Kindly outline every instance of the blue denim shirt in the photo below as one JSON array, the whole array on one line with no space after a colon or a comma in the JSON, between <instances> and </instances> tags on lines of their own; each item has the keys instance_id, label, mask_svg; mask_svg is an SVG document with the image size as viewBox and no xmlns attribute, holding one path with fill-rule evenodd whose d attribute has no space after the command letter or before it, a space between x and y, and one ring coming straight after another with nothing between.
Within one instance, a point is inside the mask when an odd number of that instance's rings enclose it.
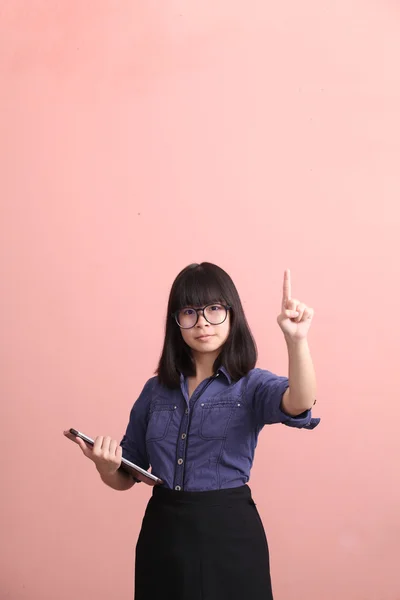
<instances>
[{"instance_id":1,"label":"blue denim shirt","mask_svg":"<svg viewBox=\"0 0 400 600\"><path fill-rule=\"evenodd\" d=\"M149 380L132 408L126 432L121 442L124 457L147 470L151 464L153 473L164 481L164 487L177 490L200 491L238 487L248 483L259 433L266 424L281 423L291 427L311 429L318 425L320 419L312 418L310 409L297 417L290 417L281 410L282 397L289 384L288 378L278 376L266 370L254 369L238 381L233 382L225 369L221 368L214 376L202 382L189 400L187 381L182 375L180 388L172 390L160 385L156 377Z\"/></svg>"}]
</instances>

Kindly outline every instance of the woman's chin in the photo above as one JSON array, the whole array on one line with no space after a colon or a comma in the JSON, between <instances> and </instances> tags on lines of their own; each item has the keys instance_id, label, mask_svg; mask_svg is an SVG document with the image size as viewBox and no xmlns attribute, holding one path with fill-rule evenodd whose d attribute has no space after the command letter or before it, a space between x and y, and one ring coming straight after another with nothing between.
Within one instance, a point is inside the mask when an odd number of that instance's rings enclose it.
<instances>
[{"instance_id":1,"label":"woman's chin","mask_svg":"<svg viewBox=\"0 0 400 600\"><path fill-rule=\"evenodd\" d=\"M215 343L196 343L196 345L193 345L192 350L200 354L216 353L220 351L223 345Z\"/></svg>"}]
</instances>

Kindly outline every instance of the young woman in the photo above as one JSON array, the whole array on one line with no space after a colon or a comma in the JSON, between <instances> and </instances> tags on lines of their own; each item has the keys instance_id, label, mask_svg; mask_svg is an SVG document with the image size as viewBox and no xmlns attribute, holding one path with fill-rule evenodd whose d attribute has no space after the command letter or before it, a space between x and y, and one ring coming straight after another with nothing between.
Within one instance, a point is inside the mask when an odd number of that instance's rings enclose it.
<instances>
[{"instance_id":1,"label":"young woman","mask_svg":"<svg viewBox=\"0 0 400 600\"><path fill-rule=\"evenodd\" d=\"M116 490L128 490L135 482L119 468L122 454L129 460L145 469L150 468L165 484L154 489L146 510L136 549L135 582L135 600L272 600L267 539L248 484L258 436L265 424L280 423L299 428L313 429L320 420L311 418L311 408L315 402L316 384L307 338L313 315L312 309L291 297L290 272L285 271L282 304L278 322L287 343L289 362L289 378L277 376L266 370L256 369L256 347L247 323L238 293L229 275L215 264L204 263L187 266L178 276L171 289L167 313L165 341L156 376L148 381L132 409L128 426L120 445L109 437L97 436L92 450L78 439L83 453L94 462L103 482Z\"/></svg>"}]
</instances>

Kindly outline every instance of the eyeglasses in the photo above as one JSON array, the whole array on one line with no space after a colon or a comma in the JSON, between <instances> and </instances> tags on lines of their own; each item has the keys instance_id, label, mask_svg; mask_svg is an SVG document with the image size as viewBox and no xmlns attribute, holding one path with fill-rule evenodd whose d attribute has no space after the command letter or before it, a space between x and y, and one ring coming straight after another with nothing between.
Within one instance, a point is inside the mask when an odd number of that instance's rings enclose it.
<instances>
[{"instance_id":1,"label":"eyeglasses","mask_svg":"<svg viewBox=\"0 0 400 600\"><path fill-rule=\"evenodd\" d=\"M207 322L213 325L217 325L221 324L226 320L228 312L231 308L231 306L222 304L209 304L202 308L197 308L187 307L177 311L172 315L175 319L179 327L183 329L188 329L192 328L197 324L199 317L199 313L202 313Z\"/></svg>"}]
</instances>

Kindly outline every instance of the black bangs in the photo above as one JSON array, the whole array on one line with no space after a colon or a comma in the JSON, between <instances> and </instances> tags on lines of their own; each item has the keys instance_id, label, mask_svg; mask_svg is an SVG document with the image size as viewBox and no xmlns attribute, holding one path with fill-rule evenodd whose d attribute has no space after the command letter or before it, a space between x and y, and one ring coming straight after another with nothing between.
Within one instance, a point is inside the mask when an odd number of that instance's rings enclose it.
<instances>
[{"instance_id":1,"label":"black bangs","mask_svg":"<svg viewBox=\"0 0 400 600\"><path fill-rule=\"evenodd\" d=\"M171 311L173 312L184 307L189 306L200 307L213 302L218 302L229 303L229 292L214 267L215 266L204 263L201 265L190 265L180 276L177 280L171 295Z\"/></svg>"}]
</instances>

